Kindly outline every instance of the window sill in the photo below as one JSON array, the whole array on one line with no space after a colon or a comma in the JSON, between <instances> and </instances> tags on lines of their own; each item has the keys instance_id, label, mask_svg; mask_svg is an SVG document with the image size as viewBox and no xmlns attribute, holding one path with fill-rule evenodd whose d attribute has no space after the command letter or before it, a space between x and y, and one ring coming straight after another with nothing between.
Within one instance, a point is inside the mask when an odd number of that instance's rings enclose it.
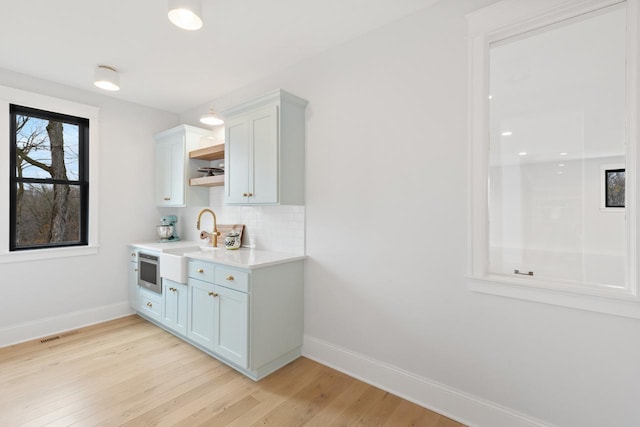
<instances>
[{"instance_id":1,"label":"window sill","mask_svg":"<svg viewBox=\"0 0 640 427\"><path fill-rule=\"evenodd\" d=\"M544 287L543 283L529 284L520 280L512 280L504 278L488 277L468 277L468 288L475 292L548 304L602 313L619 316L640 319L640 300L635 296L621 290L597 291L584 290L580 292L548 286Z\"/></svg>"},{"instance_id":2,"label":"window sill","mask_svg":"<svg viewBox=\"0 0 640 427\"><path fill-rule=\"evenodd\" d=\"M28 250L11 252L7 252L0 254L0 264L50 259L69 257L73 257L98 254L99 245L91 245L89 246L79 246L59 248L55 248Z\"/></svg>"}]
</instances>

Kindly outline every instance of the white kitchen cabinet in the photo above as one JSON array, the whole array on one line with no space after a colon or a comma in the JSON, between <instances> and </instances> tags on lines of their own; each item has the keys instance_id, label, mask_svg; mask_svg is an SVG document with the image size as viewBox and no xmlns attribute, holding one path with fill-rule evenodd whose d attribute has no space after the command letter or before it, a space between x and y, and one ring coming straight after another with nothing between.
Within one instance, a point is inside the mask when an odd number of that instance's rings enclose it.
<instances>
[{"instance_id":1,"label":"white kitchen cabinet","mask_svg":"<svg viewBox=\"0 0 640 427\"><path fill-rule=\"evenodd\" d=\"M129 305L132 309L137 310L139 297L138 294L138 250L130 246L130 255L128 275Z\"/></svg>"},{"instance_id":2,"label":"white kitchen cabinet","mask_svg":"<svg viewBox=\"0 0 640 427\"><path fill-rule=\"evenodd\" d=\"M305 124L305 110L307 101L282 90L277 90L266 95L223 112L226 118L225 173L225 188L226 202L230 204L283 204L300 205L304 204Z\"/></svg>"},{"instance_id":3,"label":"white kitchen cabinet","mask_svg":"<svg viewBox=\"0 0 640 427\"><path fill-rule=\"evenodd\" d=\"M181 125L153 136L156 142L155 151L155 200L157 206L164 207L207 206L209 199L208 188L189 185L190 179L203 176L196 170L202 166L206 166L205 162L197 160L190 160L188 155L189 151L199 148L201 138L207 138L212 136L211 131L187 125Z\"/></svg>"},{"instance_id":4,"label":"white kitchen cabinet","mask_svg":"<svg viewBox=\"0 0 640 427\"><path fill-rule=\"evenodd\" d=\"M188 299L187 285L162 278L163 290L162 323L172 330L182 335L187 335L187 321Z\"/></svg>"}]
</instances>

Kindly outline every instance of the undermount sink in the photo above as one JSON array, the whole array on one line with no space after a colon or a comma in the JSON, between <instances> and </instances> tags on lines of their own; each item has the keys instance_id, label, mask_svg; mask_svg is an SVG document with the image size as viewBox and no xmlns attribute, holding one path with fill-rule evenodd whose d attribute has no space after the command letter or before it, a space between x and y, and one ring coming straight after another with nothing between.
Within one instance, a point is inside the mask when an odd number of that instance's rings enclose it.
<instances>
[{"instance_id":1,"label":"undermount sink","mask_svg":"<svg viewBox=\"0 0 640 427\"><path fill-rule=\"evenodd\" d=\"M180 283L187 283L187 260L184 254L192 252L206 252L220 250L216 247L208 246L201 245L203 246L194 246L172 249L164 251L160 254L160 277L168 279Z\"/></svg>"}]
</instances>

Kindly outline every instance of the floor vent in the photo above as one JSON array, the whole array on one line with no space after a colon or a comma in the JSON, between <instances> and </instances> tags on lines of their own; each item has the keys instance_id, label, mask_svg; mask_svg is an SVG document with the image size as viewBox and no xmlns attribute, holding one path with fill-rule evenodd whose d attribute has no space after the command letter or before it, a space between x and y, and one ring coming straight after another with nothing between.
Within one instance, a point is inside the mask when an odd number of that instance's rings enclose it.
<instances>
[{"instance_id":1,"label":"floor vent","mask_svg":"<svg viewBox=\"0 0 640 427\"><path fill-rule=\"evenodd\" d=\"M40 339L40 343L46 343L60 339L74 334L78 332L76 331L72 331L64 334L51 336Z\"/></svg>"}]
</instances>

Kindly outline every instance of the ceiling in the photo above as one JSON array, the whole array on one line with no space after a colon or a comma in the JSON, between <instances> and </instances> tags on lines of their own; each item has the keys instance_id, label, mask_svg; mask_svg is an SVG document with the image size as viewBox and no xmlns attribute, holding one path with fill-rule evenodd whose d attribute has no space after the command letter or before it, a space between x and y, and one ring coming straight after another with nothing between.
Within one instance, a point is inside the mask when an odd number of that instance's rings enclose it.
<instances>
[{"instance_id":1,"label":"ceiling","mask_svg":"<svg viewBox=\"0 0 640 427\"><path fill-rule=\"evenodd\" d=\"M21 0L17 1L2 1L0 19L0 68L91 91L99 92L124 100L176 113L201 105L298 62L435 3L434 0L203 0L204 28L195 32L181 30L167 21L167 0L59 0L53 1ZM97 65L108 65L119 70L121 91L107 94L92 85L94 70Z\"/></svg>"}]
</instances>

